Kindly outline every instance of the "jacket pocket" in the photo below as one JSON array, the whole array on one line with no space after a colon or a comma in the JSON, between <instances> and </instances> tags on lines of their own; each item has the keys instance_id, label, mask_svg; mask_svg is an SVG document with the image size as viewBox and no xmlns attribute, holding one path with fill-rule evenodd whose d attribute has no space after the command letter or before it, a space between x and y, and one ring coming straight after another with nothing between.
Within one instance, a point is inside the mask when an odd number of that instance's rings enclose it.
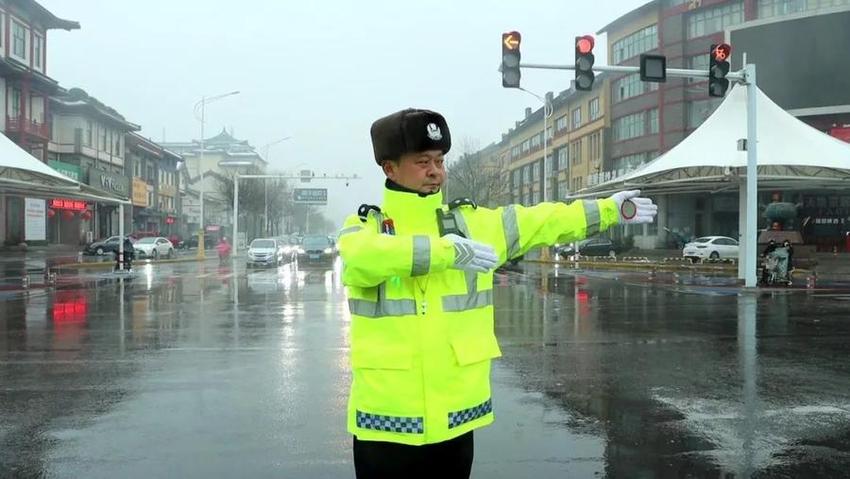
<instances>
[{"instance_id":1,"label":"jacket pocket","mask_svg":"<svg viewBox=\"0 0 850 479\"><path fill-rule=\"evenodd\" d=\"M353 349L351 355L353 369L378 369L401 370L408 370L412 368L412 353L406 349L400 348L391 348L383 347L360 347Z\"/></svg>"},{"instance_id":2,"label":"jacket pocket","mask_svg":"<svg viewBox=\"0 0 850 479\"><path fill-rule=\"evenodd\" d=\"M477 363L482 361L501 357L501 352L495 334L489 333L484 335L463 337L455 338L450 342L459 366L465 366Z\"/></svg>"}]
</instances>

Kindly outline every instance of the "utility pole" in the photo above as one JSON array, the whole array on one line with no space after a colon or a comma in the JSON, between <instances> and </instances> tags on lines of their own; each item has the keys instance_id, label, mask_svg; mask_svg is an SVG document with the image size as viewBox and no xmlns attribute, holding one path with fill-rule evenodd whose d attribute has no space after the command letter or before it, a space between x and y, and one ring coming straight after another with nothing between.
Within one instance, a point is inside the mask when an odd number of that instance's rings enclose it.
<instances>
[{"instance_id":1,"label":"utility pole","mask_svg":"<svg viewBox=\"0 0 850 479\"><path fill-rule=\"evenodd\" d=\"M203 166L204 158L205 142L204 138L205 134L205 108L206 104L231 96L239 94L239 90L210 97L203 96L195 106L196 119L197 117L197 110L200 109L200 148L198 166L200 182L199 200L200 204L200 215L199 224L200 228L198 242L198 249L197 256L200 260L205 258L205 247L204 243L205 227L205 188Z\"/></svg>"}]
</instances>

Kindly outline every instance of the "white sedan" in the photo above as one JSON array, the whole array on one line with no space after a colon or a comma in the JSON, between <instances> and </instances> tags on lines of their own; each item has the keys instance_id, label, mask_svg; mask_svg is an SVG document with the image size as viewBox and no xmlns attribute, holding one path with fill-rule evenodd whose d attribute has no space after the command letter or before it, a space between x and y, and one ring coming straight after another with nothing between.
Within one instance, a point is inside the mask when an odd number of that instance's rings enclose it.
<instances>
[{"instance_id":1,"label":"white sedan","mask_svg":"<svg viewBox=\"0 0 850 479\"><path fill-rule=\"evenodd\" d=\"M148 237L140 239L134 246L137 257L146 258L158 259L162 257L171 258L174 256L174 249L173 245L168 239L161 237Z\"/></svg>"},{"instance_id":2,"label":"white sedan","mask_svg":"<svg viewBox=\"0 0 850 479\"><path fill-rule=\"evenodd\" d=\"M709 259L722 259L733 258L737 259L739 254L739 245L737 240L723 236L708 236L698 238L684 245L683 257L692 259L694 261Z\"/></svg>"}]
</instances>

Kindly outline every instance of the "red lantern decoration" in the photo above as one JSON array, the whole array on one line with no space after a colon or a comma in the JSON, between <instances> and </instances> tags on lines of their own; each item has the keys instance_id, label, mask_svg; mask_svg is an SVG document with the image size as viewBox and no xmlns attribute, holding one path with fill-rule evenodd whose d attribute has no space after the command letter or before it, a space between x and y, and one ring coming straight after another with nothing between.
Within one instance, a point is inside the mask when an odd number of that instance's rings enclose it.
<instances>
[{"instance_id":1,"label":"red lantern decoration","mask_svg":"<svg viewBox=\"0 0 850 479\"><path fill-rule=\"evenodd\" d=\"M90 211L84 211L81 215L81 217L82 219L87 221L91 219L92 215Z\"/></svg>"},{"instance_id":2,"label":"red lantern decoration","mask_svg":"<svg viewBox=\"0 0 850 479\"><path fill-rule=\"evenodd\" d=\"M51 218L55 216L56 212L54 209L48 209L47 214L48 217Z\"/></svg>"}]
</instances>

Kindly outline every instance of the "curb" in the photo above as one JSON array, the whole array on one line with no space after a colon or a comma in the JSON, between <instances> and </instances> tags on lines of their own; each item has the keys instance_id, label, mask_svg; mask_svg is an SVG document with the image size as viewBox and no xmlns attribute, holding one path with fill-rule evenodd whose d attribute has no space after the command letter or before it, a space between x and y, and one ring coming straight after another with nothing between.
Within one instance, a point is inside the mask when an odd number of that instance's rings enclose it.
<instances>
[{"instance_id":1,"label":"curb","mask_svg":"<svg viewBox=\"0 0 850 479\"><path fill-rule=\"evenodd\" d=\"M115 264L114 261L105 261L101 262L81 263L71 263L58 265L50 269L59 271L66 270L93 269L109 269L113 268ZM174 264L179 263L202 262L213 259L215 258L206 258L202 259L196 258L179 258L177 259L152 261L148 260L138 260L133 262L134 267L149 265Z\"/></svg>"},{"instance_id":2,"label":"curb","mask_svg":"<svg viewBox=\"0 0 850 479\"><path fill-rule=\"evenodd\" d=\"M572 268L618 270L656 272L707 272L737 274L738 268L736 264L674 264L677 262L651 262L647 261L637 262L609 261L581 261L575 262L563 261L523 260L529 263L556 265ZM813 270L797 268L795 274L807 276L814 274Z\"/></svg>"}]
</instances>

